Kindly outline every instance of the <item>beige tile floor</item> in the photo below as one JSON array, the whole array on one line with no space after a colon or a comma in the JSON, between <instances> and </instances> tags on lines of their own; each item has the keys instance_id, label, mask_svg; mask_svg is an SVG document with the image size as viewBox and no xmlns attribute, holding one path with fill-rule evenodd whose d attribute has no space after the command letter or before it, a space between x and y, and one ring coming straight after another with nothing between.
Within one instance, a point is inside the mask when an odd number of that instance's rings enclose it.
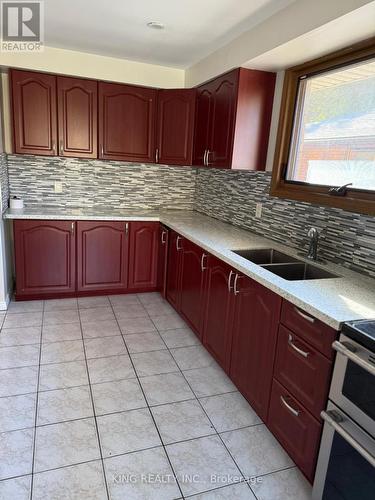
<instances>
[{"instance_id":1,"label":"beige tile floor","mask_svg":"<svg viewBox=\"0 0 375 500\"><path fill-rule=\"evenodd\" d=\"M0 314L2 328L0 334L0 500L114 499L129 500L136 499L165 500L187 498L207 500L219 499L306 500L311 497L311 487L226 375L201 345L197 337L158 293L42 301L12 302L6 314Z\"/></svg>"}]
</instances>

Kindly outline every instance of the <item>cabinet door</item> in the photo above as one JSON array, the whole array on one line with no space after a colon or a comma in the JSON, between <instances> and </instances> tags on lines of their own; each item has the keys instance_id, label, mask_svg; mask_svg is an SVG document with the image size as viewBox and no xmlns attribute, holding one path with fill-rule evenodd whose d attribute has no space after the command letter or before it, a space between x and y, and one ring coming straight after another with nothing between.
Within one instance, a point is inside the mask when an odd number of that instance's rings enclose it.
<instances>
[{"instance_id":1,"label":"cabinet door","mask_svg":"<svg viewBox=\"0 0 375 500\"><path fill-rule=\"evenodd\" d=\"M99 158L107 159L142 162L155 162L155 116L157 92L155 89L141 87L99 82Z\"/></svg>"},{"instance_id":2,"label":"cabinet door","mask_svg":"<svg viewBox=\"0 0 375 500\"><path fill-rule=\"evenodd\" d=\"M206 272L206 264L208 257L202 249L188 240L184 239L182 244L181 273L181 287L180 312L200 338L202 337L202 316L204 304L204 287Z\"/></svg>"},{"instance_id":3,"label":"cabinet door","mask_svg":"<svg viewBox=\"0 0 375 500\"><path fill-rule=\"evenodd\" d=\"M128 262L128 243L127 228L129 223L121 222L81 221L77 223L77 272L78 280L77 287L79 291L125 290L127 286Z\"/></svg>"},{"instance_id":4,"label":"cabinet door","mask_svg":"<svg viewBox=\"0 0 375 500\"><path fill-rule=\"evenodd\" d=\"M160 224L159 229L159 238L158 261L158 272L157 287L160 292L165 299L166 297L166 277L167 269L168 249L169 233L168 229L164 226Z\"/></svg>"},{"instance_id":5,"label":"cabinet door","mask_svg":"<svg viewBox=\"0 0 375 500\"><path fill-rule=\"evenodd\" d=\"M59 140L59 156L91 158L97 158L97 81L74 78L62 77L57 77L58 108Z\"/></svg>"},{"instance_id":6,"label":"cabinet door","mask_svg":"<svg viewBox=\"0 0 375 500\"><path fill-rule=\"evenodd\" d=\"M209 144L209 152L207 158L208 165L214 167L231 168L236 109L238 82L238 70L235 70L218 78L213 81L213 100L211 112L211 118Z\"/></svg>"},{"instance_id":7,"label":"cabinet door","mask_svg":"<svg viewBox=\"0 0 375 500\"><path fill-rule=\"evenodd\" d=\"M14 224L15 254L16 280L16 296L46 296L61 293L69 293L74 292L76 287L75 278L75 249L74 222L64 221L16 220Z\"/></svg>"},{"instance_id":8,"label":"cabinet door","mask_svg":"<svg viewBox=\"0 0 375 500\"><path fill-rule=\"evenodd\" d=\"M196 99L196 113L195 122L194 141L193 164L196 165L204 165L205 161L205 153L209 146L210 122L211 112L213 101L213 91L212 84L208 83L198 88Z\"/></svg>"},{"instance_id":9,"label":"cabinet door","mask_svg":"<svg viewBox=\"0 0 375 500\"><path fill-rule=\"evenodd\" d=\"M159 222L132 222L130 226L130 242L129 265L129 289L155 289L157 285L158 244L159 226Z\"/></svg>"},{"instance_id":10,"label":"cabinet door","mask_svg":"<svg viewBox=\"0 0 375 500\"><path fill-rule=\"evenodd\" d=\"M157 142L159 163L178 165L192 165L192 159L193 134L195 105L195 89L182 89L180 90L159 90L158 95Z\"/></svg>"},{"instance_id":11,"label":"cabinet door","mask_svg":"<svg viewBox=\"0 0 375 500\"><path fill-rule=\"evenodd\" d=\"M229 368L232 333L230 322L230 316L232 300L233 295L228 284L231 274L231 268L226 264L217 258L210 255L208 258L208 270L206 294L205 320L204 322L203 343L223 369L228 372Z\"/></svg>"},{"instance_id":12,"label":"cabinet door","mask_svg":"<svg viewBox=\"0 0 375 500\"><path fill-rule=\"evenodd\" d=\"M268 426L272 432L280 442L297 465L311 482L313 481L322 427L322 424L313 418L297 400L280 384L274 380L272 388L272 393L269 412Z\"/></svg>"},{"instance_id":13,"label":"cabinet door","mask_svg":"<svg viewBox=\"0 0 375 500\"><path fill-rule=\"evenodd\" d=\"M326 406L329 387L331 379L331 375L332 363L312 347L286 328L280 325L278 334L277 351L274 370L274 377L281 383L318 419L320 419L320 413Z\"/></svg>"},{"instance_id":14,"label":"cabinet door","mask_svg":"<svg viewBox=\"0 0 375 500\"><path fill-rule=\"evenodd\" d=\"M46 155L52 156L56 155L57 128L56 97L56 76L40 73L24 71L12 70L11 75L13 118L13 131L14 149L15 153Z\"/></svg>"},{"instance_id":15,"label":"cabinet door","mask_svg":"<svg viewBox=\"0 0 375 500\"><path fill-rule=\"evenodd\" d=\"M183 238L174 231L170 231L169 237L168 252L167 275L167 299L176 310L179 310L181 285L180 284L180 275L182 247L181 244Z\"/></svg>"},{"instance_id":16,"label":"cabinet door","mask_svg":"<svg viewBox=\"0 0 375 500\"><path fill-rule=\"evenodd\" d=\"M239 294L236 296L233 329L234 327L230 374L233 381L261 418L266 422L271 388L273 368L276 346L278 326L281 306L281 298L266 288L247 277L241 277L238 281Z\"/></svg>"}]
</instances>

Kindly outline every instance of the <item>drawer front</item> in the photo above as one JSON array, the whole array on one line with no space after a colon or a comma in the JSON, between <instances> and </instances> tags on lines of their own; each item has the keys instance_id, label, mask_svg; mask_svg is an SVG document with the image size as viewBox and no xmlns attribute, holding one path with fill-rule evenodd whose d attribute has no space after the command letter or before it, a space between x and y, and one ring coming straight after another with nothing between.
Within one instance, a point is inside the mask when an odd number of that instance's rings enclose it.
<instances>
[{"instance_id":1,"label":"drawer front","mask_svg":"<svg viewBox=\"0 0 375 500\"><path fill-rule=\"evenodd\" d=\"M289 330L281 325L279 329L276 359L274 371L274 377L281 383L318 419L320 419L320 413L326 406L327 398L331 377L332 363L316 350Z\"/></svg>"},{"instance_id":2,"label":"drawer front","mask_svg":"<svg viewBox=\"0 0 375 500\"><path fill-rule=\"evenodd\" d=\"M332 360L334 353L332 349L332 343L338 337L338 332L331 328L296 306L284 300L283 303L281 318L281 322L293 332L297 334L317 349L326 356Z\"/></svg>"},{"instance_id":3,"label":"drawer front","mask_svg":"<svg viewBox=\"0 0 375 500\"><path fill-rule=\"evenodd\" d=\"M268 425L271 431L289 454L296 464L311 482L313 481L320 440L322 425L284 388L275 379L273 383L270 403Z\"/></svg>"}]
</instances>

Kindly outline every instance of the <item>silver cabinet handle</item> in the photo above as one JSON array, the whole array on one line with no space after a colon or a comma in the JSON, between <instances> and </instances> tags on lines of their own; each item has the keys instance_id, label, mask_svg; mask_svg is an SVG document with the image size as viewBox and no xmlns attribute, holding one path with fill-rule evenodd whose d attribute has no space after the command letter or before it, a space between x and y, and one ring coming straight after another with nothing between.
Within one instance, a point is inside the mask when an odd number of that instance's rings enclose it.
<instances>
[{"instance_id":1,"label":"silver cabinet handle","mask_svg":"<svg viewBox=\"0 0 375 500\"><path fill-rule=\"evenodd\" d=\"M342 343L338 341L334 341L332 345L333 349L349 359L359 366L364 369L371 374L375 376L375 365L371 364L364 359L353 352L349 349Z\"/></svg>"},{"instance_id":2,"label":"silver cabinet handle","mask_svg":"<svg viewBox=\"0 0 375 500\"><path fill-rule=\"evenodd\" d=\"M59 145L60 155L63 155L63 142L61 139Z\"/></svg>"},{"instance_id":3,"label":"silver cabinet handle","mask_svg":"<svg viewBox=\"0 0 375 500\"><path fill-rule=\"evenodd\" d=\"M314 323L316 319L303 312L298 308L295 305L294 309L296 313L306 320L311 323Z\"/></svg>"},{"instance_id":4,"label":"silver cabinet handle","mask_svg":"<svg viewBox=\"0 0 375 500\"><path fill-rule=\"evenodd\" d=\"M104 149L103 144L101 144L100 149L100 157L103 158L104 154Z\"/></svg>"},{"instance_id":5,"label":"silver cabinet handle","mask_svg":"<svg viewBox=\"0 0 375 500\"><path fill-rule=\"evenodd\" d=\"M74 235L74 233L75 225L73 221L71 224L71 234Z\"/></svg>"},{"instance_id":6,"label":"silver cabinet handle","mask_svg":"<svg viewBox=\"0 0 375 500\"><path fill-rule=\"evenodd\" d=\"M203 158L203 162L204 166L207 166L207 149L205 149Z\"/></svg>"},{"instance_id":7,"label":"silver cabinet handle","mask_svg":"<svg viewBox=\"0 0 375 500\"><path fill-rule=\"evenodd\" d=\"M310 353L299 348L293 343L293 338L291 334L289 334L288 337L288 343L292 349L293 349L302 356L306 358L310 355Z\"/></svg>"},{"instance_id":8,"label":"silver cabinet handle","mask_svg":"<svg viewBox=\"0 0 375 500\"><path fill-rule=\"evenodd\" d=\"M177 251L183 250L182 249L182 248L179 244L180 240L182 240L182 237L181 236L177 236L176 241L176 247Z\"/></svg>"},{"instance_id":9,"label":"silver cabinet handle","mask_svg":"<svg viewBox=\"0 0 375 500\"><path fill-rule=\"evenodd\" d=\"M209 150L207 150L206 157L206 166L209 166L210 162L209 161L209 156L211 153L211 151Z\"/></svg>"},{"instance_id":10,"label":"silver cabinet handle","mask_svg":"<svg viewBox=\"0 0 375 500\"><path fill-rule=\"evenodd\" d=\"M54 139L52 142L52 150L55 155L56 153L56 142Z\"/></svg>"},{"instance_id":11,"label":"silver cabinet handle","mask_svg":"<svg viewBox=\"0 0 375 500\"><path fill-rule=\"evenodd\" d=\"M159 150L160 149L156 148L155 155L155 163L158 163L159 161Z\"/></svg>"},{"instance_id":12,"label":"silver cabinet handle","mask_svg":"<svg viewBox=\"0 0 375 500\"><path fill-rule=\"evenodd\" d=\"M205 266L204 265L204 259L208 257L206 253L205 255L204 252L201 257L201 270L202 272L208 268Z\"/></svg>"},{"instance_id":13,"label":"silver cabinet handle","mask_svg":"<svg viewBox=\"0 0 375 500\"><path fill-rule=\"evenodd\" d=\"M166 243L166 237L167 233L166 231L162 231L161 238L161 243L164 244Z\"/></svg>"},{"instance_id":14,"label":"silver cabinet handle","mask_svg":"<svg viewBox=\"0 0 375 500\"><path fill-rule=\"evenodd\" d=\"M127 221L125 224L125 234L128 235L129 231L129 224Z\"/></svg>"},{"instance_id":15,"label":"silver cabinet handle","mask_svg":"<svg viewBox=\"0 0 375 500\"><path fill-rule=\"evenodd\" d=\"M234 282L234 288L233 286L234 291L234 295L236 295L240 293L240 292L237 287L237 283L239 278L241 278L241 276L240 275L236 273L235 279Z\"/></svg>"},{"instance_id":16,"label":"silver cabinet handle","mask_svg":"<svg viewBox=\"0 0 375 500\"><path fill-rule=\"evenodd\" d=\"M332 426L335 431L356 450L362 457L374 467L375 467L375 457L370 453L355 439L332 417L332 411L322 411L321 414L322 419L329 425Z\"/></svg>"},{"instance_id":17,"label":"silver cabinet handle","mask_svg":"<svg viewBox=\"0 0 375 500\"><path fill-rule=\"evenodd\" d=\"M300 413L300 411L295 409L291 406L288 403L283 396L280 396L280 399L283 404L294 416L298 417Z\"/></svg>"},{"instance_id":18,"label":"silver cabinet handle","mask_svg":"<svg viewBox=\"0 0 375 500\"><path fill-rule=\"evenodd\" d=\"M231 292L232 288L231 281L232 283L232 275L233 277L235 273L231 270L228 277L228 292Z\"/></svg>"}]
</instances>

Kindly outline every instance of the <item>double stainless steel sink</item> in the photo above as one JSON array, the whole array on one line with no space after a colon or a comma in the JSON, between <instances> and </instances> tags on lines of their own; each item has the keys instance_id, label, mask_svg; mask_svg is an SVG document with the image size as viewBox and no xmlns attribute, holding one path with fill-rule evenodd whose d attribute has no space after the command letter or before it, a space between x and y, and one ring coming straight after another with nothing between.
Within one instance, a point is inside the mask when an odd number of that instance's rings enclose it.
<instances>
[{"instance_id":1,"label":"double stainless steel sink","mask_svg":"<svg viewBox=\"0 0 375 500\"><path fill-rule=\"evenodd\" d=\"M338 278L339 276L317 266L303 261L271 248L272 249L255 249L233 250L234 253L252 262L289 281L320 279Z\"/></svg>"}]
</instances>

